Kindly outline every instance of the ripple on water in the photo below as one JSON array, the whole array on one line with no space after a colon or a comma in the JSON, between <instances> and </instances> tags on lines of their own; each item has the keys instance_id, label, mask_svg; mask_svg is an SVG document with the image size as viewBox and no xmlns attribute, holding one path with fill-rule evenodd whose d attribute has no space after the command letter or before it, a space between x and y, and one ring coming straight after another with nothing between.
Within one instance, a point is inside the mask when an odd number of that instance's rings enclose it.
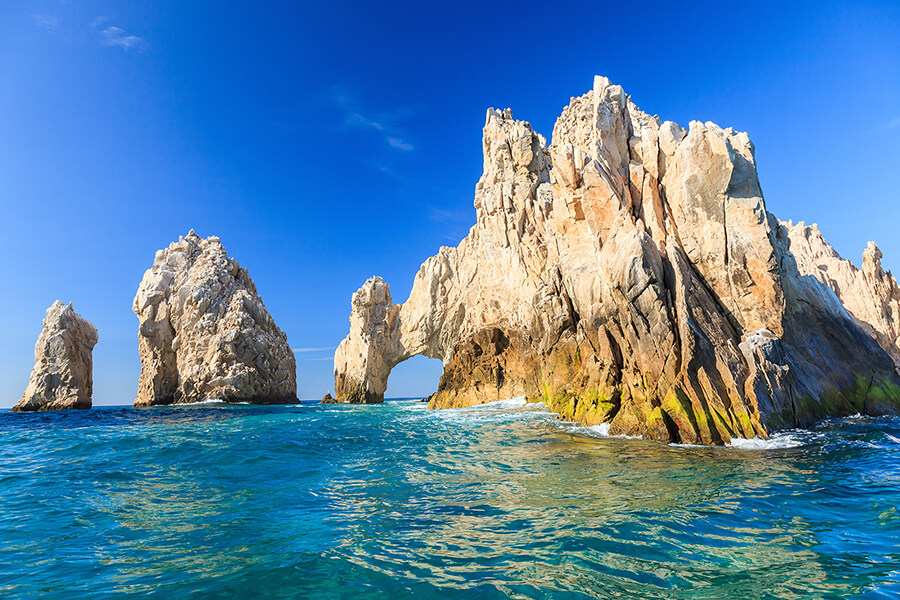
<instances>
[{"instance_id":1,"label":"ripple on water","mask_svg":"<svg viewBox=\"0 0 900 600\"><path fill-rule=\"evenodd\" d=\"M608 429L560 422L542 406L516 399L472 408L429 412L419 401L388 402L379 406L301 405L272 407L209 404L151 409L111 408L31 415L0 412L0 593L5 598L147 595L206 597L429 598L828 598L900 596L900 442L900 419L859 417L828 421L809 431L788 431L766 440L734 440L731 447L680 447L608 436Z\"/></svg>"}]
</instances>

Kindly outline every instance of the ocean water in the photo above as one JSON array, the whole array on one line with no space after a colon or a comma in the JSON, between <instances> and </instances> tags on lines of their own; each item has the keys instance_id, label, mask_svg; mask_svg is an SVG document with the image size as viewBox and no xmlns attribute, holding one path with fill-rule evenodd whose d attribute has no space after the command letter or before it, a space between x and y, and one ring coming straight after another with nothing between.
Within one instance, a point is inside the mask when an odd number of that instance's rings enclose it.
<instances>
[{"instance_id":1,"label":"ocean water","mask_svg":"<svg viewBox=\"0 0 900 600\"><path fill-rule=\"evenodd\" d=\"M0 413L0 596L4 598L116 598L131 595L170 598L664 598L668 599L817 598L900 598L900 440L900 419L851 418L826 422L812 430L786 432L769 441L749 440L724 448L669 446L638 439L609 438L602 427L585 428L558 421L541 406L509 401L470 409L426 411L424 403L406 400L371 406L305 404L283 407L205 405L149 409L113 408L34 414Z\"/></svg>"}]
</instances>

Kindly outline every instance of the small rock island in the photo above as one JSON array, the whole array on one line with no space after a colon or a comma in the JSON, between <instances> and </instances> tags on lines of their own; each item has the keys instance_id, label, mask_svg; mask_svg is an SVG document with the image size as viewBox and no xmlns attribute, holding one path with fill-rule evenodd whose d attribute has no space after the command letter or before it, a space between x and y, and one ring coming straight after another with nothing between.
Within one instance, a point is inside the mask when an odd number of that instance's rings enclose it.
<instances>
[{"instance_id":1,"label":"small rock island","mask_svg":"<svg viewBox=\"0 0 900 600\"><path fill-rule=\"evenodd\" d=\"M202 238L192 231L156 254L152 267L146 271L133 302L133 309L139 320L139 350L142 366L135 406L148 406L195 402L209 399L260 404L297 403L296 362L285 333L276 326L246 269L227 254L218 237Z\"/></svg>"},{"instance_id":2,"label":"small rock island","mask_svg":"<svg viewBox=\"0 0 900 600\"><path fill-rule=\"evenodd\" d=\"M89 409L92 405L92 351L98 340L98 334L94 325L75 313L71 303L66 305L57 299L47 310L42 329L35 346L35 362L28 386L22 398L12 407L12 411L39 411L69 409Z\"/></svg>"}]
</instances>

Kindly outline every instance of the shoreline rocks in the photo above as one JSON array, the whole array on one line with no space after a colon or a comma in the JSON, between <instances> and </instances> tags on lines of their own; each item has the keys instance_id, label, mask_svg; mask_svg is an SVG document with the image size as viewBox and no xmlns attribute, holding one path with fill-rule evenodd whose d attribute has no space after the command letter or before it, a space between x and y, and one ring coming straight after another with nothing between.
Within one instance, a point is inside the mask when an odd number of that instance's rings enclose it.
<instances>
[{"instance_id":1,"label":"shoreline rocks","mask_svg":"<svg viewBox=\"0 0 900 600\"><path fill-rule=\"evenodd\" d=\"M195 402L213 398L229 402L247 402L259 404L296 403L296 362L285 334L277 326L263 303L247 270L230 258L217 237L201 238L192 231L156 254L153 266L146 271L134 300L133 309L139 320L139 350L142 366L135 407Z\"/></svg>"},{"instance_id":2,"label":"shoreline rocks","mask_svg":"<svg viewBox=\"0 0 900 600\"><path fill-rule=\"evenodd\" d=\"M407 302L394 304L387 283L372 277L353 295L349 334L335 352L335 392L339 402L382 402L391 368L418 353L444 361L444 372L429 408L468 406L519 395L542 400L561 417L589 425L608 423L610 434L638 435L665 442L724 444L734 437L766 436L773 429L804 426L831 415L900 413L900 378L889 353L898 336L890 326L897 282L880 270L878 249L869 249L866 285L888 315L881 320L867 317L811 272L793 234L767 210L757 176L753 145L746 133L694 120L687 129L641 111L621 88L598 76L590 93L572 99L555 124L552 145L509 110L488 110L483 131L484 172L475 189L476 224L456 248L443 247L420 267Z\"/></svg>"},{"instance_id":3,"label":"shoreline rocks","mask_svg":"<svg viewBox=\"0 0 900 600\"><path fill-rule=\"evenodd\" d=\"M21 399L12 407L12 411L37 411L71 409L90 409L92 404L92 351L99 339L95 326L75 313L71 303L66 305L57 299L47 310L42 329L35 346L35 362L28 385Z\"/></svg>"}]
</instances>

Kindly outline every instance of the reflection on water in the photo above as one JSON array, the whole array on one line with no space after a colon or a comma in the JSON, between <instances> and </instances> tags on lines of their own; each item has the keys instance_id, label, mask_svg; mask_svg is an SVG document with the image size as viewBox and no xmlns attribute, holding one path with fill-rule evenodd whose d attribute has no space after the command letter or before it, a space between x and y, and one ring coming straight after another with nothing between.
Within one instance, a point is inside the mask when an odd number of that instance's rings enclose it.
<instances>
[{"instance_id":1,"label":"reflection on water","mask_svg":"<svg viewBox=\"0 0 900 600\"><path fill-rule=\"evenodd\" d=\"M900 447L887 434L900 435L900 419L852 418L825 423L810 432L790 432L783 444L750 442L738 448L685 447L597 436L599 432L556 421L541 405L508 402L463 410L426 411L423 403L408 401L375 406L306 405L289 407L207 406L151 409L109 409L27 415L0 413L0 591L4 597L108 597L153 593L167 597L468 598L884 598L900 596Z\"/></svg>"}]
</instances>

